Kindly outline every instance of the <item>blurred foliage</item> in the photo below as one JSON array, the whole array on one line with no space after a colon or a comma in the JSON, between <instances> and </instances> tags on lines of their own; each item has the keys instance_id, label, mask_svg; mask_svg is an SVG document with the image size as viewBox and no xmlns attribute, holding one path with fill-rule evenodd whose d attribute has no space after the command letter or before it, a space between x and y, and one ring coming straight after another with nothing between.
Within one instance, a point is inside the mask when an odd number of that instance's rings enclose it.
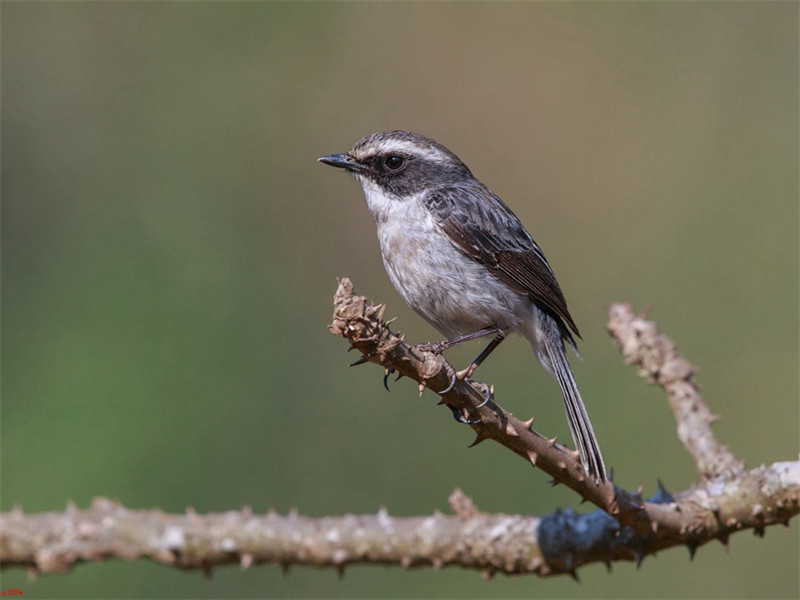
<instances>
[{"instance_id":1,"label":"blurred foliage","mask_svg":"<svg viewBox=\"0 0 800 600\"><path fill-rule=\"evenodd\" d=\"M404 306L383 274L371 219L356 183L314 162L320 154L344 151L363 134L400 127L428 134L450 147L519 214L551 259L585 338L576 371L607 459L623 485L654 491L656 476L678 490L696 479L662 395L625 367L603 330L605 305L620 299L645 307L697 367L711 409L724 417L715 430L749 465L796 458L798 449L798 12L797 3L2 3L2 510L59 511L70 498L82 507L99 494L135 507L219 511L243 506L318 515L387 510L401 516L445 510L447 494L459 485L486 511L544 513L577 500L504 450L488 443L466 451L472 433L405 380L392 387L408 404L390 404L374 366L350 371L344 344L326 332L336 275L351 276L360 292L386 302L411 341L437 339L437 334ZM221 569L210 579L144 563L87 565L70 574L29 581L22 571L3 571L1 588L20 587L28 597L708 597L798 597L797 522L789 530L771 528L763 540L747 534L733 536L729 554L717 545L701 548L693 564L681 549L607 573L601 565L581 570L582 586L571 580L497 577L485 583L473 572L352 567L341 581L333 570ZM557 390L520 339L506 344L480 372L497 387L499 401L523 418L535 412L540 430L568 438ZM459 365L478 351L472 344L450 356Z\"/></svg>"}]
</instances>

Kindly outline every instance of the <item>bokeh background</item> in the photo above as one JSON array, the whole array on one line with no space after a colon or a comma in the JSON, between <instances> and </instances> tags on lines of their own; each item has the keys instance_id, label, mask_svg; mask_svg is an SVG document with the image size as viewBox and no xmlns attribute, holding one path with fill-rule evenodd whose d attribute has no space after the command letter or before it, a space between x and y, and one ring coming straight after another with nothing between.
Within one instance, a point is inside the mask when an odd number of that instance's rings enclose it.
<instances>
[{"instance_id":1,"label":"bokeh background","mask_svg":"<svg viewBox=\"0 0 800 600\"><path fill-rule=\"evenodd\" d=\"M750 466L798 457L798 5L794 3L23 3L2 3L2 510L61 511L69 499L85 508L94 496L112 497L133 508L221 511L247 506L315 516L375 512L383 505L393 515L419 515L447 509L446 496L458 485L485 511L543 514L578 499L495 444L465 449L472 437L429 392L420 400L412 383L401 380L388 396L373 365L349 370L345 343L326 332L337 276L350 276L360 292L385 302L410 341L437 340L438 335L402 303L383 272L371 217L355 181L314 161L321 154L345 151L362 135L398 127L428 134L451 148L517 212L550 257L584 336L576 372L606 456L621 484L654 492L657 476L676 491L697 480L663 396L624 365L604 330L606 306L619 299L646 308L695 365L711 409L723 417L714 430ZM18 587L30 598L281 597L422 597L794 598L798 597L798 520L759 539L748 532L700 549L693 563L681 547L647 559L639 571L631 564L582 568L581 581L498 576L488 582L472 571L354 567L341 580L333 569L219 568L211 579L143 562L82 565L69 575L29 579L22 570L3 571L1 588ZM496 385L499 402L523 418L535 413L539 430L569 440L557 389L520 339L506 342L479 374ZM480 347L476 343L449 355L457 365L471 359Z\"/></svg>"}]
</instances>

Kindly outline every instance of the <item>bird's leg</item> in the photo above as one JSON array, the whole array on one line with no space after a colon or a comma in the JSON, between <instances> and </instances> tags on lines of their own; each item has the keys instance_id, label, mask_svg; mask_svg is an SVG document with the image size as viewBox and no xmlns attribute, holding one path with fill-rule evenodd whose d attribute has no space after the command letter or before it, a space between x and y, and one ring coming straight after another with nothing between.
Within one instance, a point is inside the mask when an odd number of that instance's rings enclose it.
<instances>
[{"instance_id":1,"label":"bird's leg","mask_svg":"<svg viewBox=\"0 0 800 600\"><path fill-rule=\"evenodd\" d=\"M497 332L495 336L487 346L469 366L465 369L456 373L456 376L460 379L464 380L470 378L478 367L505 338L505 333L495 330Z\"/></svg>"},{"instance_id":2,"label":"bird's leg","mask_svg":"<svg viewBox=\"0 0 800 600\"><path fill-rule=\"evenodd\" d=\"M489 326L478 330L436 343L422 344L415 346L421 350L431 352L436 354L440 354L449 349L459 344L492 334L502 335L498 328L494 326Z\"/></svg>"}]
</instances>

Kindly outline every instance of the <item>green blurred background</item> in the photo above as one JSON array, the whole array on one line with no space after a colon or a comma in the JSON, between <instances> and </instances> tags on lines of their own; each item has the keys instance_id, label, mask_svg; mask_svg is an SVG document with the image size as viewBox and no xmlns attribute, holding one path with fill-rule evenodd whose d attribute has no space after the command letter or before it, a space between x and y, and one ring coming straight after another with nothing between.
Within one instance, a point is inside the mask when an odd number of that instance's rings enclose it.
<instances>
[{"instance_id":1,"label":"green blurred background","mask_svg":"<svg viewBox=\"0 0 800 600\"><path fill-rule=\"evenodd\" d=\"M723 417L715 431L749 466L798 457L798 8L797 3L2 3L2 510L61 511L69 498L82 507L101 494L137 509L220 511L246 506L319 516L387 510L393 515L419 515L447 509L446 496L458 485L485 511L543 514L578 499L495 444L466 450L472 434L407 380L384 392L379 368L349 369L345 343L326 332L337 276L351 276L360 292L390 304L387 312L412 342L439 337L402 303L383 272L371 217L356 182L314 161L321 154L345 151L364 134L398 127L428 134L451 148L518 213L552 261L585 339L576 371L607 459L621 484L654 492L657 476L676 491L697 480L663 396L624 365L604 330L606 305L622 299L646 308L694 364L711 409ZM28 598L277 597L798 597L798 524L769 529L763 541L746 532L732 537L729 553L718 543L701 548L693 563L681 547L634 565L582 568L580 585L567 578L497 577L486 583L476 572L354 567L340 580L335 571L295 568L286 576L275 566L218 569L210 579L144 562L82 565L69 575L29 579L23 570L3 571L1 588L19 587ZM499 402L523 418L535 413L539 430L569 440L557 387L538 367L526 343L516 338L491 357L480 378L496 384ZM449 356L460 365L478 352L474 344Z\"/></svg>"}]
</instances>

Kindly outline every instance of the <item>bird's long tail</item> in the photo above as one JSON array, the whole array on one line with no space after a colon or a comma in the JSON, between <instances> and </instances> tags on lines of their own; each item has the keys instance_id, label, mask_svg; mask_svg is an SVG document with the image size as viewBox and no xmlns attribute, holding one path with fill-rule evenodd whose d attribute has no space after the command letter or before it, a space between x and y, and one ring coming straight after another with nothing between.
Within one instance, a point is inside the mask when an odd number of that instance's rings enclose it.
<instances>
[{"instance_id":1,"label":"bird's long tail","mask_svg":"<svg viewBox=\"0 0 800 600\"><path fill-rule=\"evenodd\" d=\"M562 339L555 340L551 338L546 341L544 345L552 367L552 372L560 386L565 406L568 423L574 442L579 452L581 461L587 474L598 483L606 483L606 470L600 449L594 431L567 358Z\"/></svg>"}]
</instances>

